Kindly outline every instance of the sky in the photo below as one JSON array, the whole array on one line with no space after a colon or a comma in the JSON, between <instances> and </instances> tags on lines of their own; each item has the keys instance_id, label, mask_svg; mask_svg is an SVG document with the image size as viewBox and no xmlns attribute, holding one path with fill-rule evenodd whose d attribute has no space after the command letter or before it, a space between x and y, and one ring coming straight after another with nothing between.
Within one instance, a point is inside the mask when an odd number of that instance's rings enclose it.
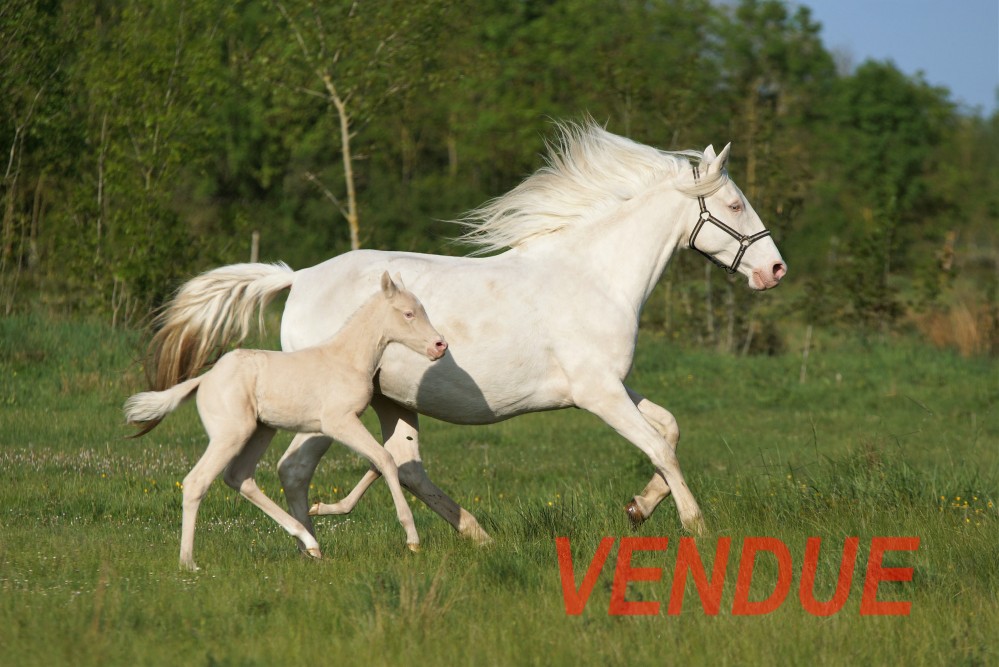
<instances>
[{"instance_id":1,"label":"sky","mask_svg":"<svg viewBox=\"0 0 999 667\"><path fill-rule=\"evenodd\" d=\"M822 25L821 37L826 49L836 55L845 54L854 68L869 59L892 62L902 72L912 76L921 71L927 83L948 88L951 92L951 99L971 112L976 108L986 117L999 109L996 98L999 85L999 0L796 0L788 4L809 6L814 20Z\"/></svg>"}]
</instances>

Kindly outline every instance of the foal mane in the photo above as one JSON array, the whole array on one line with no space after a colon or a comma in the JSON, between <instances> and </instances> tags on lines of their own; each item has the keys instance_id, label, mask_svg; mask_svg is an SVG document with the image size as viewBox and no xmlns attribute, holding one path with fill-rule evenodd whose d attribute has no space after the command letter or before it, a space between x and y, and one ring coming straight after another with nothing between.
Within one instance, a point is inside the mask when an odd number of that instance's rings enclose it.
<instances>
[{"instance_id":1,"label":"foal mane","mask_svg":"<svg viewBox=\"0 0 999 667\"><path fill-rule=\"evenodd\" d=\"M467 213L456 222L467 230L455 240L477 247L471 255L479 255L520 246L536 238L600 219L609 210L633 198L655 182L676 177L695 160L703 163L704 154L697 151L663 151L611 133L590 118L581 123L557 122L555 140L546 141L546 164L510 191ZM721 187L727 177L723 170L692 185L677 186L681 192L693 196L711 193Z\"/></svg>"}]
</instances>

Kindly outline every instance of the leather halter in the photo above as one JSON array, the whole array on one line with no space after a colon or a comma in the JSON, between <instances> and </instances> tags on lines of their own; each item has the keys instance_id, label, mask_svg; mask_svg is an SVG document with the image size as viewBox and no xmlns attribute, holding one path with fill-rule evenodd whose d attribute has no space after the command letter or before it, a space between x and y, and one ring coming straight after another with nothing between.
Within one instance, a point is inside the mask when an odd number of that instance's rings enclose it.
<instances>
[{"instance_id":1,"label":"leather halter","mask_svg":"<svg viewBox=\"0 0 999 667\"><path fill-rule=\"evenodd\" d=\"M707 208L704 196L697 196L700 211L699 218L692 231L687 245L704 256L713 263L731 274L735 273L745 253L752 244L761 239L770 236L771 232L765 229L760 232L748 236L741 234L711 214ZM739 242L740 246L731 264L727 265L712 255L696 247L695 240L705 222L710 222ZM695 182L699 179L699 171L697 166L692 166Z\"/></svg>"}]
</instances>

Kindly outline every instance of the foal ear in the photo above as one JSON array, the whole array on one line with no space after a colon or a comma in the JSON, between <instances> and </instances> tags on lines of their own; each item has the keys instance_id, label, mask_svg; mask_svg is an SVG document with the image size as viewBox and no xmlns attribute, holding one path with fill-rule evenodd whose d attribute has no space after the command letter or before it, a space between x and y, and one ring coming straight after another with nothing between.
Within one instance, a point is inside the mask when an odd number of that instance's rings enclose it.
<instances>
[{"instance_id":1,"label":"foal ear","mask_svg":"<svg viewBox=\"0 0 999 667\"><path fill-rule=\"evenodd\" d=\"M394 281L397 287L401 290L405 290L406 288L404 284L400 273L398 271L394 276Z\"/></svg>"},{"instance_id":2,"label":"foal ear","mask_svg":"<svg viewBox=\"0 0 999 667\"><path fill-rule=\"evenodd\" d=\"M388 298L394 297L398 290L398 289L387 271L384 271L381 277L381 288L384 295Z\"/></svg>"}]
</instances>

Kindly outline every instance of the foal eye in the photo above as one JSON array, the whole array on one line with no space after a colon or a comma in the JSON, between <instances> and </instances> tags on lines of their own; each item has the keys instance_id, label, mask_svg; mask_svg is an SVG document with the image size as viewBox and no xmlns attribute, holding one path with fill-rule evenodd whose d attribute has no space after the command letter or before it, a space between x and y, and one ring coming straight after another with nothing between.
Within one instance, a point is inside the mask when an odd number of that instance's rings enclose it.
<instances>
[{"instance_id":1,"label":"foal eye","mask_svg":"<svg viewBox=\"0 0 999 667\"><path fill-rule=\"evenodd\" d=\"M412 319L416 316L415 315L413 311L408 311L404 312L404 317L407 319Z\"/></svg>"}]
</instances>

